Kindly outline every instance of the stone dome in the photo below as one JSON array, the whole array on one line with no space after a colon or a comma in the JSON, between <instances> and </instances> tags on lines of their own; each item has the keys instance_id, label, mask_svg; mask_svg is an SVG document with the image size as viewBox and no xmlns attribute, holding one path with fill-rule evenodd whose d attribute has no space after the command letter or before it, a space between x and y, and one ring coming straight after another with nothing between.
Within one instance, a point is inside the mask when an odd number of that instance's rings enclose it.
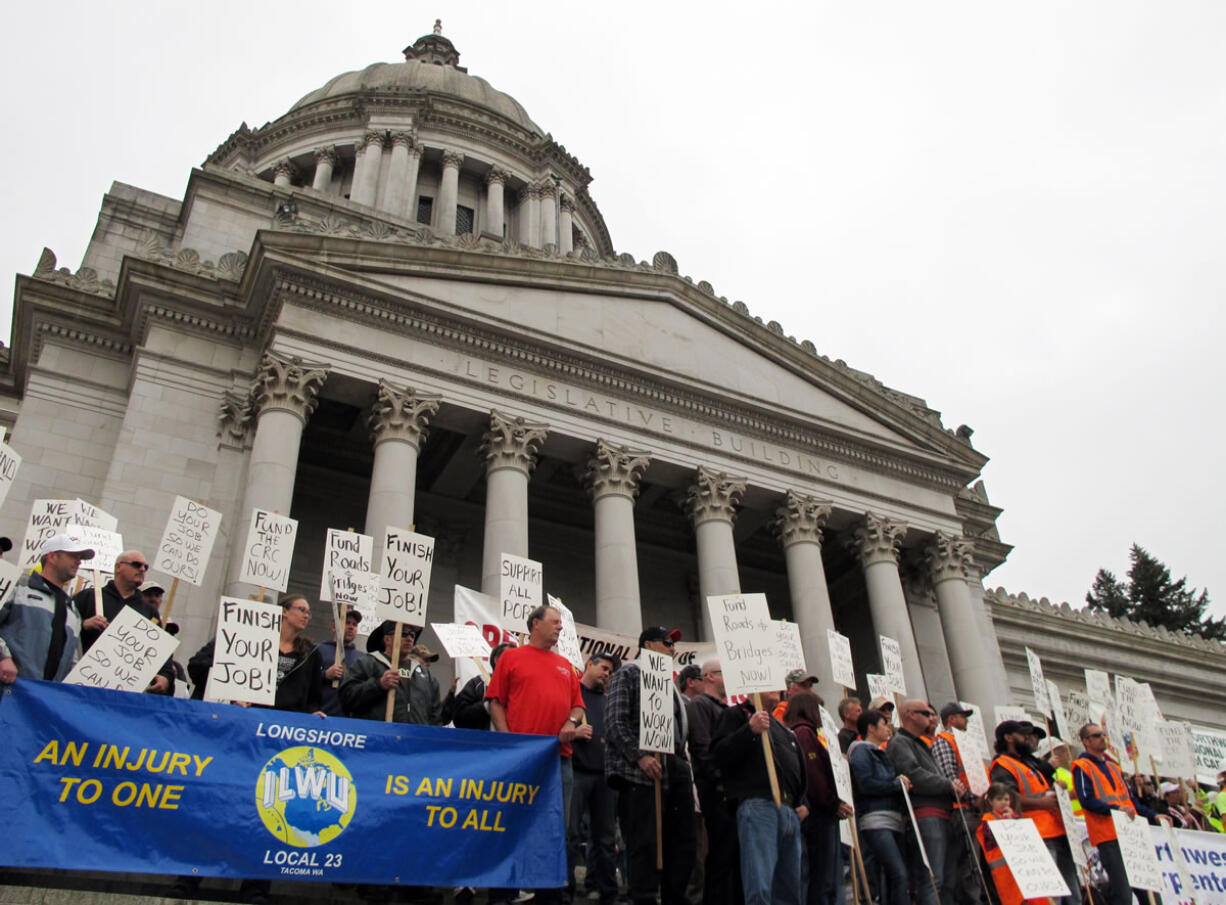
<instances>
[{"instance_id":1,"label":"stone dome","mask_svg":"<svg viewBox=\"0 0 1226 905\"><path fill-rule=\"evenodd\" d=\"M531 119L521 104L510 96L494 88L484 79L468 74L466 68L458 65L459 55L451 41L441 35L440 26L436 22L435 32L422 37L404 50L405 63L374 63L361 70L347 72L336 76L295 103L289 113L318 102L360 92L412 93L423 92L449 96L479 107L494 111L522 128L540 135L545 134Z\"/></svg>"}]
</instances>

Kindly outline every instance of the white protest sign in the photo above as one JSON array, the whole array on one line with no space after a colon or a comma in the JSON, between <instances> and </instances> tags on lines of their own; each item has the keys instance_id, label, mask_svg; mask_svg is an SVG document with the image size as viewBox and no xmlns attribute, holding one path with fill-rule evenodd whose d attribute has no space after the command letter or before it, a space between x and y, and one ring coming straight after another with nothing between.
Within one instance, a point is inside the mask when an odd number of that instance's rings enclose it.
<instances>
[{"instance_id":1,"label":"white protest sign","mask_svg":"<svg viewBox=\"0 0 1226 905\"><path fill-rule=\"evenodd\" d=\"M18 469L21 465L22 459L20 455L4 442L0 442L0 506L2 506L13 483Z\"/></svg>"},{"instance_id":2,"label":"white protest sign","mask_svg":"<svg viewBox=\"0 0 1226 905\"><path fill-rule=\"evenodd\" d=\"M547 594L549 604L559 611L562 621L562 629L554 649L557 653L565 658L581 672L584 668L585 662L577 632L573 614L560 599Z\"/></svg>"},{"instance_id":3,"label":"white protest sign","mask_svg":"<svg viewBox=\"0 0 1226 905\"><path fill-rule=\"evenodd\" d=\"M1060 691L1056 683L1050 679L1046 681L1051 712L1055 716L1056 733L1062 740L1069 741L1072 736L1073 729L1068 722Z\"/></svg>"},{"instance_id":4,"label":"white protest sign","mask_svg":"<svg viewBox=\"0 0 1226 905\"><path fill-rule=\"evenodd\" d=\"M883 698L894 704L893 683L889 676L874 674L866 674L866 680L869 691L870 699ZM894 726L901 725L897 707L892 708L892 721Z\"/></svg>"},{"instance_id":5,"label":"white protest sign","mask_svg":"<svg viewBox=\"0 0 1226 905\"><path fill-rule=\"evenodd\" d=\"M1149 683L1137 683L1138 695L1137 710L1139 741L1142 754L1147 757L1151 756L1158 760L1162 757L1163 747L1162 738L1159 732L1158 724L1164 720Z\"/></svg>"},{"instance_id":6,"label":"white protest sign","mask_svg":"<svg viewBox=\"0 0 1226 905\"><path fill-rule=\"evenodd\" d=\"M176 495L162 538L152 562L152 568L166 575L183 580L200 587L219 530L221 513L193 500Z\"/></svg>"},{"instance_id":7,"label":"white protest sign","mask_svg":"<svg viewBox=\"0 0 1226 905\"><path fill-rule=\"evenodd\" d=\"M526 624L520 633L509 632L499 625L499 603L496 598L456 584L453 595L455 622L471 624L480 630L489 647L506 642L518 643L519 639L526 630ZM477 665L469 659L460 659L454 663L459 682L463 683L480 674Z\"/></svg>"},{"instance_id":8,"label":"white protest sign","mask_svg":"<svg viewBox=\"0 0 1226 905\"><path fill-rule=\"evenodd\" d=\"M1058 799L1062 821L1075 865L1082 872L1089 870L1087 855L1080 841L1078 823L1076 816L1073 811L1067 788L1060 782L1056 782L1053 786Z\"/></svg>"},{"instance_id":9,"label":"white protest sign","mask_svg":"<svg viewBox=\"0 0 1226 905\"><path fill-rule=\"evenodd\" d=\"M827 632L829 653L833 678L835 683L847 689L854 689L856 685L850 642L847 637L829 628Z\"/></svg>"},{"instance_id":10,"label":"white protest sign","mask_svg":"<svg viewBox=\"0 0 1226 905\"><path fill-rule=\"evenodd\" d=\"M1174 874L1164 868L1163 875L1165 888L1162 895L1171 897L1165 900L1170 905L1177 903L1204 901L1204 891L1199 896L1194 894L1194 885L1180 839L1171 823L1152 828L1155 836L1160 832L1165 832L1166 844L1156 843L1160 868L1166 856L1171 857L1175 866ZM1208 885L1202 881L1201 888L1205 890ZM1218 885L1218 891L1224 890L1222 886ZM1202 836L1207 834L1197 833Z\"/></svg>"},{"instance_id":11,"label":"white protest sign","mask_svg":"<svg viewBox=\"0 0 1226 905\"><path fill-rule=\"evenodd\" d=\"M107 531L116 531L118 523L117 518L109 514L92 504L80 499L72 500L73 513L71 522L89 527L100 528Z\"/></svg>"},{"instance_id":12,"label":"white protest sign","mask_svg":"<svg viewBox=\"0 0 1226 905\"><path fill-rule=\"evenodd\" d=\"M205 695L206 700L236 701L272 705L276 695L282 610L279 605L229 597L221 597L214 649L213 665L210 670Z\"/></svg>"},{"instance_id":13,"label":"white protest sign","mask_svg":"<svg viewBox=\"0 0 1226 905\"><path fill-rule=\"evenodd\" d=\"M319 599L325 602L332 602L330 575L347 571L363 573L371 573L373 558L373 536L332 528L328 528L326 533Z\"/></svg>"},{"instance_id":14,"label":"white protest sign","mask_svg":"<svg viewBox=\"0 0 1226 905\"><path fill-rule=\"evenodd\" d=\"M359 633L369 635L379 623L377 612L378 601L382 591L382 579L378 573L346 570L331 575L332 597L335 604L344 604L361 615L359 626Z\"/></svg>"},{"instance_id":15,"label":"white protest sign","mask_svg":"<svg viewBox=\"0 0 1226 905\"><path fill-rule=\"evenodd\" d=\"M786 684L784 670L774 651L775 634L764 593L739 595L709 596L707 601L717 650L728 696L783 690Z\"/></svg>"},{"instance_id":16,"label":"white protest sign","mask_svg":"<svg viewBox=\"0 0 1226 905\"><path fill-rule=\"evenodd\" d=\"M1144 718L1143 702L1139 684L1127 676L1115 675L1115 701L1117 716L1117 728L1122 736L1123 748L1120 753L1130 762L1121 766L1129 773L1135 772L1135 761L1142 758L1147 752L1142 751L1143 732L1141 724Z\"/></svg>"},{"instance_id":17,"label":"white protest sign","mask_svg":"<svg viewBox=\"0 0 1226 905\"><path fill-rule=\"evenodd\" d=\"M1031 718L1024 707L1011 705L1000 705L995 707L995 711L996 725L1006 721L1030 722Z\"/></svg>"},{"instance_id":18,"label":"white protest sign","mask_svg":"<svg viewBox=\"0 0 1226 905\"><path fill-rule=\"evenodd\" d=\"M1114 809L1111 814L1116 830L1121 856L1125 866L1129 884L1134 888L1161 892L1163 888L1162 875L1149 825L1144 818L1130 819L1129 813Z\"/></svg>"},{"instance_id":19,"label":"white protest sign","mask_svg":"<svg viewBox=\"0 0 1226 905\"><path fill-rule=\"evenodd\" d=\"M482 632L476 625L470 624L431 623L431 626L447 654L454 660L469 658L488 660L491 649Z\"/></svg>"},{"instance_id":20,"label":"white protest sign","mask_svg":"<svg viewBox=\"0 0 1226 905\"><path fill-rule=\"evenodd\" d=\"M801 644L800 631L798 624L783 620L772 622L775 632L775 645L776 655L780 661L785 674L795 670L806 671L806 664Z\"/></svg>"},{"instance_id":21,"label":"white protest sign","mask_svg":"<svg viewBox=\"0 0 1226 905\"><path fill-rule=\"evenodd\" d=\"M76 524L70 524L64 528L64 532L79 541L81 545L94 551L94 557L82 564L82 570L94 570L108 574L113 574L116 561L124 551L122 535L112 531Z\"/></svg>"},{"instance_id":22,"label":"white protest sign","mask_svg":"<svg viewBox=\"0 0 1226 905\"><path fill-rule=\"evenodd\" d=\"M648 650L641 650L638 661L640 672L640 713L639 750L672 754L675 750L673 695L673 666L671 656Z\"/></svg>"},{"instance_id":23,"label":"white protest sign","mask_svg":"<svg viewBox=\"0 0 1226 905\"><path fill-rule=\"evenodd\" d=\"M1092 722L1089 699L1087 695L1080 692L1072 691L1064 695L1063 701L1067 724L1073 737L1075 741L1080 728L1086 724Z\"/></svg>"},{"instance_id":24,"label":"white protest sign","mask_svg":"<svg viewBox=\"0 0 1226 905\"><path fill-rule=\"evenodd\" d=\"M890 681L892 691L905 695L906 691L902 660L901 648L899 642L895 639L879 635L883 673Z\"/></svg>"},{"instance_id":25,"label":"white protest sign","mask_svg":"<svg viewBox=\"0 0 1226 905\"><path fill-rule=\"evenodd\" d=\"M528 615L543 602L543 571L540 563L523 557L502 553L500 561L500 606L499 623L505 628L515 631L525 631Z\"/></svg>"},{"instance_id":26,"label":"white protest sign","mask_svg":"<svg viewBox=\"0 0 1226 905\"><path fill-rule=\"evenodd\" d=\"M981 709L974 704L966 701L959 701L960 706L965 710L973 711L967 719L967 732L974 735L978 744L978 750L982 752L985 760L992 760L988 755L991 743L994 739L994 734L989 737Z\"/></svg>"},{"instance_id":27,"label":"white protest sign","mask_svg":"<svg viewBox=\"0 0 1226 905\"><path fill-rule=\"evenodd\" d=\"M1051 708L1048 698L1048 693L1040 659L1036 653L1027 647L1025 651L1027 659L1032 689L1034 704L1039 713L1044 714L1049 713Z\"/></svg>"},{"instance_id":28,"label":"white protest sign","mask_svg":"<svg viewBox=\"0 0 1226 905\"><path fill-rule=\"evenodd\" d=\"M1216 776L1223 767L1223 763L1226 759L1226 732L1201 726L1191 726L1197 768L1196 779L1211 786L1216 786Z\"/></svg>"},{"instance_id":29,"label":"white protest sign","mask_svg":"<svg viewBox=\"0 0 1226 905\"><path fill-rule=\"evenodd\" d=\"M827 747L834 775L836 788L839 799L849 804L853 802L853 790L848 763L845 756L842 752L838 740L839 727L830 713L824 706L819 706L823 729L827 742Z\"/></svg>"},{"instance_id":30,"label":"white protest sign","mask_svg":"<svg viewBox=\"0 0 1226 905\"><path fill-rule=\"evenodd\" d=\"M1007 820L992 820L989 826L1024 899L1068 896L1070 892L1036 827L1033 820L1026 818Z\"/></svg>"},{"instance_id":31,"label":"white protest sign","mask_svg":"<svg viewBox=\"0 0 1226 905\"><path fill-rule=\"evenodd\" d=\"M294 519L261 509L254 509L242 556L242 565L238 580L264 588L284 592L287 588L298 524Z\"/></svg>"},{"instance_id":32,"label":"white protest sign","mask_svg":"<svg viewBox=\"0 0 1226 905\"><path fill-rule=\"evenodd\" d=\"M1106 708L1114 700L1111 692L1110 679L1108 673L1099 670L1085 669L1087 695L1093 708L1096 705ZM1091 720L1095 722L1100 715L1091 714Z\"/></svg>"},{"instance_id":33,"label":"white protest sign","mask_svg":"<svg viewBox=\"0 0 1226 905\"><path fill-rule=\"evenodd\" d=\"M984 762L986 753L977 732L969 731L969 722L967 731L950 729L954 736L971 791L976 797L986 794L990 785L989 776Z\"/></svg>"},{"instance_id":34,"label":"white protest sign","mask_svg":"<svg viewBox=\"0 0 1226 905\"><path fill-rule=\"evenodd\" d=\"M1162 743L1162 771L1165 775L1182 779L1193 778L1196 773L1196 764L1190 724L1174 721L1161 721L1156 727Z\"/></svg>"},{"instance_id":35,"label":"white protest sign","mask_svg":"<svg viewBox=\"0 0 1226 905\"><path fill-rule=\"evenodd\" d=\"M17 581L20 579L22 572L12 563L4 560L0 560L0 605L7 601L12 594Z\"/></svg>"},{"instance_id":36,"label":"white protest sign","mask_svg":"<svg viewBox=\"0 0 1226 905\"><path fill-rule=\"evenodd\" d=\"M108 626L81 657L65 679L65 683L141 693L145 691L158 671L179 645L179 640L143 616L130 606L123 606Z\"/></svg>"},{"instance_id":37,"label":"white protest sign","mask_svg":"<svg viewBox=\"0 0 1226 905\"><path fill-rule=\"evenodd\" d=\"M33 502L24 537L17 558L18 567L23 573L38 563L40 549L45 542L57 533L61 533L66 526L76 520L77 508L74 500L40 499Z\"/></svg>"},{"instance_id":38,"label":"white protest sign","mask_svg":"<svg viewBox=\"0 0 1226 905\"><path fill-rule=\"evenodd\" d=\"M424 626L434 551L434 539L405 529L388 527L384 537L381 578L381 589L376 608L376 616L379 621L391 620L417 626Z\"/></svg>"}]
</instances>

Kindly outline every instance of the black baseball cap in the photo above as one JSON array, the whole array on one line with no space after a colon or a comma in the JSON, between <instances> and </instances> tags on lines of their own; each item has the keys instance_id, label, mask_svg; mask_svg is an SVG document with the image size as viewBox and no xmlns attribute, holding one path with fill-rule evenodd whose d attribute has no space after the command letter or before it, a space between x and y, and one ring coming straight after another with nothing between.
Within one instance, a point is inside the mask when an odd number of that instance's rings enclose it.
<instances>
[{"instance_id":1,"label":"black baseball cap","mask_svg":"<svg viewBox=\"0 0 1226 905\"><path fill-rule=\"evenodd\" d=\"M968 717L972 716L974 712L973 709L964 708L959 703L951 702L941 708L939 716L943 721L954 715L962 715Z\"/></svg>"},{"instance_id":2,"label":"black baseball cap","mask_svg":"<svg viewBox=\"0 0 1226 905\"><path fill-rule=\"evenodd\" d=\"M644 628L639 637L639 646L641 647L646 643L652 641L670 641L674 643L682 639L682 632L678 629L670 629L660 626Z\"/></svg>"}]
</instances>

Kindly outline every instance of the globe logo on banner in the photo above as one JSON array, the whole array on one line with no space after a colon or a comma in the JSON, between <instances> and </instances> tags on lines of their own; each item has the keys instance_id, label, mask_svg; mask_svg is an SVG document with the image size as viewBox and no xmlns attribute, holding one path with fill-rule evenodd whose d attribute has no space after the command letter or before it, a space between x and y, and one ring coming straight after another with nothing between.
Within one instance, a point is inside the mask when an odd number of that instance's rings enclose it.
<instances>
[{"instance_id":1,"label":"globe logo on banner","mask_svg":"<svg viewBox=\"0 0 1226 905\"><path fill-rule=\"evenodd\" d=\"M275 755L264 765L257 779L255 795L256 808L266 829L281 842L297 847L312 847L331 842L338 837L351 822L356 806L356 793L351 774L343 763L330 752L312 746L299 746L286 749Z\"/></svg>"}]
</instances>

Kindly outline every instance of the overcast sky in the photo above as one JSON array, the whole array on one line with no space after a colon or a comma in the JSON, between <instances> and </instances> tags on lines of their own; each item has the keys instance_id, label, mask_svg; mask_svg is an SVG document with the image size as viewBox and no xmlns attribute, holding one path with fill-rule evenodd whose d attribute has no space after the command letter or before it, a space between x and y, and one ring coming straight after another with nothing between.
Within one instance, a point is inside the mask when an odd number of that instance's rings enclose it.
<instances>
[{"instance_id":1,"label":"overcast sky","mask_svg":"<svg viewBox=\"0 0 1226 905\"><path fill-rule=\"evenodd\" d=\"M975 447L993 458L983 473L1003 540L1017 548L985 583L1079 605L1100 565L1125 573L1129 544L1138 542L1215 597L1215 612L1226 613L1221 467L1226 206L1226 5L1216 2L991 3L827 2L765 5L749 13L747 3L437 3L91 2L10 5L0 46L8 139L0 147L3 200L0 277L32 272L44 244L75 270L113 179L181 199L190 172L242 122L259 127L337 73L393 60L439 16L468 69L519 100L535 121L587 165L615 246L642 259L667 249L686 273L794 335L939 409L947 427L970 424ZM11 290L0 296L0 322L11 322Z\"/></svg>"}]
</instances>

